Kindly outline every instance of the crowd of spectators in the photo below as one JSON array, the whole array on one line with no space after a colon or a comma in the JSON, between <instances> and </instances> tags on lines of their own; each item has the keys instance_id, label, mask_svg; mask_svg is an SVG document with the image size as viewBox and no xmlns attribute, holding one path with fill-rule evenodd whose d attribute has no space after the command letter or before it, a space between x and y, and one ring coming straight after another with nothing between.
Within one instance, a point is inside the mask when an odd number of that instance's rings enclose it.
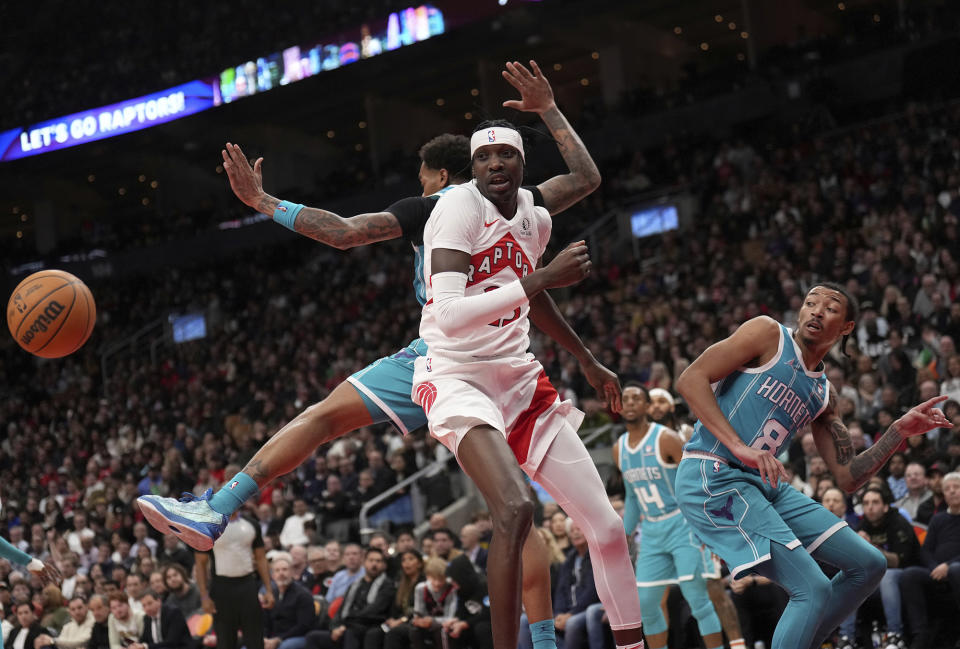
<instances>
[{"instance_id":1,"label":"crowd of spectators","mask_svg":"<svg viewBox=\"0 0 960 649\"><path fill-rule=\"evenodd\" d=\"M600 360L626 380L669 389L690 360L749 317L765 313L791 325L806 290L821 280L841 281L860 300L862 313L854 336L826 360L855 447L861 451L911 405L941 393L954 426L911 439L869 488L849 497L838 492L809 436L798 437L785 456L796 486L823 502L890 555L891 576L880 591L882 617L867 606L859 620L932 641L960 593L957 479L945 479L960 468L960 283L958 223L960 216L960 105L920 105L878 121L819 136L718 142L672 140L656 151L632 153L626 165L605 164L605 187L586 204L611 206L632 187L684 185L700 199L696 227L639 241L639 259L613 254L615 241L600 241L593 278L556 296L561 309ZM198 608L193 588L193 555L171 537L157 537L131 505L139 493L201 492L222 482L227 463L242 465L272 433L354 371L415 337L420 316L410 293L409 249L398 244L341 254L302 240L220 263L90 283L99 305L95 339L70 359L37 363L8 340L0 344L0 367L8 379L0 390L2 523L11 542L37 557L56 555L66 578L61 589L41 589L27 575L0 565L0 599L11 639L30 629L15 649L65 644L86 624L113 649L146 641L142 613L162 601L188 617ZM289 553L293 575L331 573L341 565L331 543L357 542L359 504L448 454L422 431L403 438L387 426L369 427L322 448L293 474L264 489L251 508L269 551ZM209 321L206 339L161 348L155 365L145 345L119 357L102 377L97 345L122 339L162 312L204 310ZM587 412L587 427L615 420L592 396L572 357L536 332L531 343L558 389ZM429 578L419 590L396 561L409 547L426 555L437 549L437 534L420 540L400 533L385 562L405 598L441 598L448 587L438 568L423 564ZM354 620L325 616L337 624L323 628L320 611L302 646L358 642ZM395 533L414 522L409 491L384 504L378 521ZM428 643L434 628L409 620L405 640L389 635L404 611L383 611L383 642ZM422 481L428 511L438 511L450 500L449 474L437 471ZM576 534L561 522L548 527L561 550L577 553ZM461 613L450 614L446 602L432 614L451 636ZM733 587L746 600L766 584L744 580ZM583 612L580 646L590 644L590 607ZM307 589L329 601L329 591L314 580ZM321 548L327 567L304 567L313 552L319 566ZM897 610L888 598L904 593Z\"/></svg>"}]
</instances>

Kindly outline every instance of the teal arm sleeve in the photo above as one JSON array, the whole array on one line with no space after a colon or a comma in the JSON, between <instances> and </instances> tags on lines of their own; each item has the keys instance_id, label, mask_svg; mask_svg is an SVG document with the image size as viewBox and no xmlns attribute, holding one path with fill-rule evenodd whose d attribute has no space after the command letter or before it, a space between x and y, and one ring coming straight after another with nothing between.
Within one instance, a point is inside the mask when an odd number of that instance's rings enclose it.
<instances>
[{"instance_id":1,"label":"teal arm sleeve","mask_svg":"<svg viewBox=\"0 0 960 649\"><path fill-rule=\"evenodd\" d=\"M639 522L640 514L639 504L635 491L630 485L625 483L625 500L623 520L626 533L632 536Z\"/></svg>"},{"instance_id":2,"label":"teal arm sleeve","mask_svg":"<svg viewBox=\"0 0 960 649\"><path fill-rule=\"evenodd\" d=\"M20 565L25 566L32 560L31 556L23 552L14 546L5 539L0 536L0 557L7 559Z\"/></svg>"}]
</instances>

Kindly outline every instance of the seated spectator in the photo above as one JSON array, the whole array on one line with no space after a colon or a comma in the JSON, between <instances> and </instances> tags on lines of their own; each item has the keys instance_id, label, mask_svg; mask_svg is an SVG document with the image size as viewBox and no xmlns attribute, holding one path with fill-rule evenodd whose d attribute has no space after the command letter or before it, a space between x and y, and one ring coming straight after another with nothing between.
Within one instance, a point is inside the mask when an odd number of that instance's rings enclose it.
<instances>
[{"instance_id":1,"label":"seated spectator","mask_svg":"<svg viewBox=\"0 0 960 649\"><path fill-rule=\"evenodd\" d=\"M201 608L201 598L196 585L192 583L187 572L180 563L171 563L162 571L167 594L163 604L175 607L187 618Z\"/></svg>"},{"instance_id":2,"label":"seated spectator","mask_svg":"<svg viewBox=\"0 0 960 649\"><path fill-rule=\"evenodd\" d=\"M363 577L352 583L331 623L331 630L321 630L311 631L307 636L305 645L307 649L360 649L369 630L378 627L384 623L390 613L396 594L396 586L386 573L386 557L380 549L370 548L365 552Z\"/></svg>"},{"instance_id":3,"label":"seated spectator","mask_svg":"<svg viewBox=\"0 0 960 649\"><path fill-rule=\"evenodd\" d=\"M307 571L307 550L305 545L293 545L287 550L291 560L290 570L292 579L303 584L303 578Z\"/></svg>"},{"instance_id":4,"label":"seated spectator","mask_svg":"<svg viewBox=\"0 0 960 649\"><path fill-rule=\"evenodd\" d=\"M324 533L327 537L331 537L342 542L347 541L350 537L355 518L359 511L359 506L351 496L349 492L342 488L341 476L332 473L327 479L326 488L323 493L318 513L322 516Z\"/></svg>"},{"instance_id":5,"label":"seated spectator","mask_svg":"<svg viewBox=\"0 0 960 649\"><path fill-rule=\"evenodd\" d=\"M303 649L305 637L317 624L317 617L312 595L303 585L293 579L291 569L292 562L288 553L280 553L273 558L270 565L275 605L266 612L266 621L264 635L264 649Z\"/></svg>"},{"instance_id":6,"label":"seated spectator","mask_svg":"<svg viewBox=\"0 0 960 649\"><path fill-rule=\"evenodd\" d=\"M166 534L163 538L161 547L157 550L156 559L161 564L178 563L188 571L192 570L194 563L193 553L176 537L171 534Z\"/></svg>"},{"instance_id":7,"label":"seated spectator","mask_svg":"<svg viewBox=\"0 0 960 649\"><path fill-rule=\"evenodd\" d=\"M15 612L17 623L6 638L4 645L5 649L30 649L35 647L37 638L45 632L34 612L32 604L28 602L21 602L16 605Z\"/></svg>"},{"instance_id":8,"label":"seated spectator","mask_svg":"<svg viewBox=\"0 0 960 649\"><path fill-rule=\"evenodd\" d=\"M350 543L343 548L342 558L344 567L333 575L326 597L327 601L331 603L340 597L344 596L351 585L364 576L364 569L363 550L359 545Z\"/></svg>"},{"instance_id":9,"label":"seated spectator","mask_svg":"<svg viewBox=\"0 0 960 649\"><path fill-rule=\"evenodd\" d=\"M915 519L920 504L932 497L932 493L928 487L926 475L926 468L921 464L916 462L912 462L907 465L905 472L905 479L907 487L907 494L895 502L895 506L904 510L909 514L911 520Z\"/></svg>"},{"instance_id":10,"label":"seated spectator","mask_svg":"<svg viewBox=\"0 0 960 649\"><path fill-rule=\"evenodd\" d=\"M86 645L86 649L110 649L109 630L109 625L110 611L108 599L104 595L98 594L93 594L88 601L88 607L90 612L94 619L94 623L92 627L90 639Z\"/></svg>"},{"instance_id":11,"label":"seated spectator","mask_svg":"<svg viewBox=\"0 0 960 649\"><path fill-rule=\"evenodd\" d=\"M488 594L486 580L474 569L472 563L462 555L452 560L447 566L446 575L456 587L458 604L455 617L446 621L444 631L450 645L456 649L467 647L474 649L493 649L493 644Z\"/></svg>"},{"instance_id":12,"label":"seated spectator","mask_svg":"<svg viewBox=\"0 0 960 649\"><path fill-rule=\"evenodd\" d=\"M415 649L424 649L428 644L435 648L443 646L442 631L447 621L453 619L457 610L457 600L456 587L446 576L447 562L437 557L429 558L424 567L425 580L415 586L413 616L411 622L409 646Z\"/></svg>"},{"instance_id":13,"label":"seated spectator","mask_svg":"<svg viewBox=\"0 0 960 649\"><path fill-rule=\"evenodd\" d=\"M129 649L193 649L193 640L184 616L178 608L164 604L156 592L148 589L143 592L140 599L144 611L143 628L139 641L131 645Z\"/></svg>"},{"instance_id":14,"label":"seated spectator","mask_svg":"<svg viewBox=\"0 0 960 649\"><path fill-rule=\"evenodd\" d=\"M960 607L960 473L953 472L943 476L943 491L948 510L935 515L930 521L921 554L921 565L906 568L901 578L901 587L908 625L914 636L912 649L926 649L932 641L934 629L930 626L928 612L935 598L939 599L949 597Z\"/></svg>"},{"instance_id":15,"label":"seated spectator","mask_svg":"<svg viewBox=\"0 0 960 649\"><path fill-rule=\"evenodd\" d=\"M130 546L129 557L136 559L140 556L140 549L145 546L149 551L151 556L156 556L158 548L158 543L152 538L148 537L148 529L146 523L139 521L133 527L134 542Z\"/></svg>"},{"instance_id":16,"label":"seated spectator","mask_svg":"<svg viewBox=\"0 0 960 649\"><path fill-rule=\"evenodd\" d=\"M303 571L300 581L314 596L322 596L328 589L333 573L327 570L326 553L322 546L313 545L307 548L307 568Z\"/></svg>"},{"instance_id":17,"label":"seated spectator","mask_svg":"<svg viewBox=\"0 0 960 649\"><path fill-rule=\"evenodd\" d=\"M423 556L416 549L406 549L399 553L401 572L400 577L396 579L397 585L396 596L388 617L381 628L373 628L368 631L364 641L364 649L378 649L382 646L386 649L400 649L409 645L411 624L413 616L415 587L425 580Z\"/></svg>"},{"instance_id":18,"label":"seated spectator","mask_svg":"<svg viewBox=\"0 0 960 649\"><path fill-rule=\"evenodd\" d=\"M304 532L304 522L308 520L312 520L316 517L313 512L309 511L307 503L303 498L296 498L293 502L293 513L286 518L280 533L280 540L281 544L285 549L289 550L291 546L297 545L301 545L305 546L309 541Z\"/></svg>"},{"instance_id":19,"label":"seated spectator","mask_svg":"<svg viewBox=\"0 0 960 649\"><path fill-rule=\"evenodd\" d=\"M148 576L147 583L147 588L154 591L164 602L168 593L162 569L153 570Z\"/></svg>"},{"instance_id":20,"label":"seated spectator","mask_svg":"<svg viewBox=\"0 0 960 649\"><path fill-rule=\"evenodd\" d=\"M40 621L41 626L58 634L63 627L70 619L70 614L67 608L64 604L64 600L59 587L55 584L47 584L41 592L41 596L43 615Z\"/></svg>"},{"instance_id":21,"label":"seated spectator","mask_svg":"<svg viewBox=\"0 0 960 649\"><path fill-rule=\"evenodd\" d=\"M472 523L468 523L461 528L460 535L462 553L466 554L477 570L484 574L486 573L487 554L487 550L480 546L480 531L478 527Z\"/></svg>"},{"instance_id":22,"label":"seated spectator","mask_svg":"<svg viewBox=\"0 0 960 649\"><path fill-rule=\"evenodd\" d=\"M833 487L824 492L821 500L821 504L839 518L844 521L855 530L860 522L860 518L853 511L848 508L848 503L845 495L839 488Z\"/></svg>"},{"instance_id":23,"label":"seated spectator","mask_svg":"<svg viewBox=\"0 0 960 649\"><path fill-rule=\"evenodd\" d=\"M893 454L888 462L887 467L889 474L887 478L887 483L895 501L906 496L908 491L905 478L906 460L905 456L901 451Z\"/></svg>"},{"instance_id":24,"label":"seated spectator","mask_svg":"<svg viewBox=\"0 0 960 649\"><path fill-rule=\"evenodd\" d=\"M323 546L326 557L327 565L327 570L335 574L339 571L344 568L342 556L342 548L340 542L334 539L330 539Z\"/></svg>"},{"instance_id":25,"label":"seated spectator","mask_svg":"<svg viewBox=\"0 0 960 649\"><path fill-rule=\"evenodd\" d=\"M570 541L567 535L566 526L567 516L562 510L558 510L550 517L549 530L553 535L555 541L560 550L566 554L571 546Z\"/></svg>"},{"instance_id":26,"label":"seated spectator","mask_svg":"<svg viewBox=\"0 0 960 649\"><path fill-rule=\"evenodd\" d=\"M125 592L128 597L130 607L133 611L142 615L143 611L140 598L146 587L143 577L138 573L132 572L126 576L125 583Z\"/></svg>"},{"instance_id":27,"label":"seated spectator","mask_svg":"<svg viewBox=\"0 0 960 649\"><path fill-rule=\"evenodd\" d=\"M457 547L457 538L449 528L440 528L438 529L433 529L430 534L433 542L430 556L438 557L448 562L462 553Z\"/></svg>"},{"instance_id":28,"label":"seated spectator","mask_svg":"<svg viewBox=\"0 0 960 649\"><path fill-rule=\"evenodd\" d=\"M143 614L133 611L130 606L128 596L122 592L115 592L109 596L110 616L108 622L109 644L111 649L122 649L138 641L143 631Z\"/></svg>"},{"instance_id":29,"label":"seated spectator","mask_svg":"<svg viewBox=\"0 0 960 649\"><path fill-rule=\"evenodd\" d=\"M942 479L944 475L944 468L943 464L939 462L935 462L927 471L926 475L927 477L928 487L932 493L932 497L920 503L917 509L917 515L914 520L923 525L927 525L935 514L946 511L947 507L943 494L943 490Z\"/></svg>"},{"instance_id":30,"label":"seated spectator","mask_svg":"<svg viewBox=\"0 0 960 649\"><path fill-rule=\"evenodd\" d=\"M77 556L72 553L68 553L57 562L58 568L60 569L62 578L60 584L60 589L64 599L69 601L73 596L77 581L77 572L78 560Z\"/></svg>"},{"instance_id":31,"label":"seated spectator","mask_svg":"<svg viewBox=\"0 0 960 649\"><path fill-rule=\"evenodd\" d=\"M864 515L858 530L859 534L883 553L887 560L887 569L878 588L883 608L886 625L885 643L897 645L902 639L904 631L902 621L900 583L904 568L919 564L920 546L911 524L896 510L890 508L888 493L881 489L869 487L865 492L862 500ZM853 612L841 625L841 647L856 639L857 612Z\"/></svg>"}]
</instances>

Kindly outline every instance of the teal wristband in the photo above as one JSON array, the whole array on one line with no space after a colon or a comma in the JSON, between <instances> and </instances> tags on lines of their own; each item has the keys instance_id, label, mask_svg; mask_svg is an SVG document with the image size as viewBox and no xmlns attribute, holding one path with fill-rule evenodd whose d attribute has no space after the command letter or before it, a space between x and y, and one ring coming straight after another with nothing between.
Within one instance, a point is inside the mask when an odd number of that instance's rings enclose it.
<instances>
[{"instance_id":1,"label":"teal wristband","mask_svg":"<svg viewBox=\"0 0 960 649\"><path fill-rule=\"evenodd\" d=\"M294 204L287 201L281 201L278 205L273 214L273 220L291 230L295 230L294 226L297 214L305 207L301 204Z\"/></svg>"}]
</instances>

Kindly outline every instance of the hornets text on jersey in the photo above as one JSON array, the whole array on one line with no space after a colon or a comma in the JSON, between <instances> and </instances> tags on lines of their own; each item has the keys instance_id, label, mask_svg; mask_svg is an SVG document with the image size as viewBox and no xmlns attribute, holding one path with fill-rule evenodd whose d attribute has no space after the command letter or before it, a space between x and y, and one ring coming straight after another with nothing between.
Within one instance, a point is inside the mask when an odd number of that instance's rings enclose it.
<instances>
[{"instance_id":1,"label":"hornets text on jersey","mask_svg":"<svg viewBox=\"0 0 960 649\"><path fill-rule=\"evenodd\" d=\"M720 408L744 443L757 450L768 450L775 456L788 447L793 436L823 412L829 400L829 385L822 365L815 371L808 370L803 363L802 354L789 329L781 324L779 346L776 355L762 367L750 368L743 367L714 384L713 389ZM739 460L698 420L691 439L684 448L685 452L699 457L712 455L717 456L735 465L739 465Z\"/></svg>"}]
</instances>

